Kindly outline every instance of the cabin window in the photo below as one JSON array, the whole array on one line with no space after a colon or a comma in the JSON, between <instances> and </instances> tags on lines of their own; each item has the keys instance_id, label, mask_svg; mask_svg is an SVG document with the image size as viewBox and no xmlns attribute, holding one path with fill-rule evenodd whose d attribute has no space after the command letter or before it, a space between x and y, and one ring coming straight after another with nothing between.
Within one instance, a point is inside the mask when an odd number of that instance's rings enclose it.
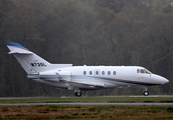
<instances>
[{"instance_id":1,"label":"cabin window","mask_svg":"<svg viewBox=\"0 0 173 120\"><path fill-rule=\"evenodd\" d=\"M92 71L90 71L89 74L92 75Z\"/></svg>"},{"instance_id":2,"label":"cabin window","mask_svg":"<svg viewBox=\"0 0 173 120\"><path fill-rule=\"evenodd\" d=\"M112 74L110 73L112 72L108 71L108 75Z\"/></svg>"},{"instance_id":3,"label":"cabin window","mask_svg":"<svg viewBox=\"0 0 173 120\"><path fill-rule=\"evenodd\" d=\"M86 71L83 71L83 74L86 75Z\"/></svg>"},{"instance_id":4,"label":"cabin window","mask_svg":"<svg viewBox=\"0 0 173 120\"><path fill-rule=\"evenodd\" d=\"M102 75L105 75L105 73L106 72L102 71Z\"/></svg>"},{"instance_id":5,"label":"cabin window","mask_svg":"<svg viewBox=\"0 0 173 120\"><path fill-rule=\"evenodd\" d=\"M116 71L113 71L113 75L116 75Z\"/></svg>"},{"instance_id":6,"label":"cabin window","mask_svg":"<svg viewBox=\"0 0 173 120\"><path fill-rule=\"evenodd\" d=\"M96 75L100 74L98 73L100 72L96 71Z\"/></svg>"}]
</instances>

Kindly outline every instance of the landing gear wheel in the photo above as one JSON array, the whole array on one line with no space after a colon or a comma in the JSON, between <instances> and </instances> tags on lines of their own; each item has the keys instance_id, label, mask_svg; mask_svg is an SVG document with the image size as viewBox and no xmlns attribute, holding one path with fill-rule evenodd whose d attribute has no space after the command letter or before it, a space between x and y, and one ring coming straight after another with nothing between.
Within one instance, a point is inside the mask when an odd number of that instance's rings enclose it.
<instances>
[{"instance_id":1,"label":"landing gear wheel","mask_svg":"<svg viewBox=\"0 0 173 120\"><path fill-rule=\"evenodd\" d=\"M144 96L148 96L149 94L149 92L148 91L144 91L143 94Z\"/></svg>"},{"instance_id":2,"label":"landing gear wheel","mask_svg":"<svg viewBox=\"0 0 173 120\"><path fill-rule=\"evenodd\" d=\"M75 94L77 97L81 97L82 96L82 92L75 92Z\"/></svg>"}]
</instances>

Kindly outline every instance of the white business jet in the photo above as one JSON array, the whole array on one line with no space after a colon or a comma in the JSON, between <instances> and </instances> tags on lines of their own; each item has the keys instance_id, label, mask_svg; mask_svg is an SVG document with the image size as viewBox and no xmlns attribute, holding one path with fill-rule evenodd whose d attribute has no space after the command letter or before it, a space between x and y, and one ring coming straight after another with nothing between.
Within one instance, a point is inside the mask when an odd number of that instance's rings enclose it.
<instances>
[{"instance_id":1,"label":"white business jet","mask_svg":"<svg viewBox=\"0 0 173 120\"><path fill-rule=\"evenodd\" d=\"M48 62L34 53L28 50L28 49L17 43L6 43L7 46L10 50L9 54L13 54L26 72L27 72L28 76L27 76L29 79L53 86L58 88L72 90L74 91L76 96L79 97L82 95L82 90L97 90L110 88L121 87L142 86L146 89L143 93L146 96L150 94L147 90L147 86L150 86L164 84L169 82L167 79L161 76L152 73L143 67L135 66L85 66L87 65L81 66L74 66L71 64L52 64Z\"/></svg>"}]
</instances>

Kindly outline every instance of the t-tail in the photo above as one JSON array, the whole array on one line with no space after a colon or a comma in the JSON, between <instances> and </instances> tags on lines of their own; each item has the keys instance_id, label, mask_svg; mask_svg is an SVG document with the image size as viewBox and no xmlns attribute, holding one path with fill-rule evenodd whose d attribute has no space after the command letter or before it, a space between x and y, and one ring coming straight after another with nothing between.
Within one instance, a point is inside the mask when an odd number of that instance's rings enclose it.
<instances>
[{"instance_id":1,"label":"t-tail","mask_svg":"<svg viewBox=\"0 0 173 120\"><path fill-rule=\"evenodd\" d=\"M28 73L26 74L39 74L41 72L48 71L53 69L57 69L63 67L72 67L72 64L52 64L40 57L34 53L28 50L28 49L17 43L6 43L7 47L9 48L11 52L9 52L9 54L13 54L18 61L26 72Z\"/></svg>"}]
</instances>

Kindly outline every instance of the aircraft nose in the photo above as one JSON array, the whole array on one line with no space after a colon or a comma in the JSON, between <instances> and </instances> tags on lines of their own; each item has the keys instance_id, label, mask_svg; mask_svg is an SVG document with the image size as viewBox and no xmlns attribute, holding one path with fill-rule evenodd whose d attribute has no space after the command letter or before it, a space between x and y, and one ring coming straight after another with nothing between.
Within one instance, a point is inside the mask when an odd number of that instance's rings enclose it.
<instances>
[{"instance_id":1,"label":"aircraft nose","mask_svg":"<svg viewBox=\"0 0 173 120\"><path fill-rule=\"evenodd\" d=\"M161 76L157 76L157 80L158 80L160 84L165 84L169 82L169 80Z\"/></svg>"},{"instance_id":2,"label":"aircraft nose","mask_svg":"<svg viewBox=\"0 0 173 120\"><path fill-rule=\"evenodd\" d=\"M169 80L165 78L163 78L163 84L165 84L169 82Z\"/></svg>"}]
</instances>

